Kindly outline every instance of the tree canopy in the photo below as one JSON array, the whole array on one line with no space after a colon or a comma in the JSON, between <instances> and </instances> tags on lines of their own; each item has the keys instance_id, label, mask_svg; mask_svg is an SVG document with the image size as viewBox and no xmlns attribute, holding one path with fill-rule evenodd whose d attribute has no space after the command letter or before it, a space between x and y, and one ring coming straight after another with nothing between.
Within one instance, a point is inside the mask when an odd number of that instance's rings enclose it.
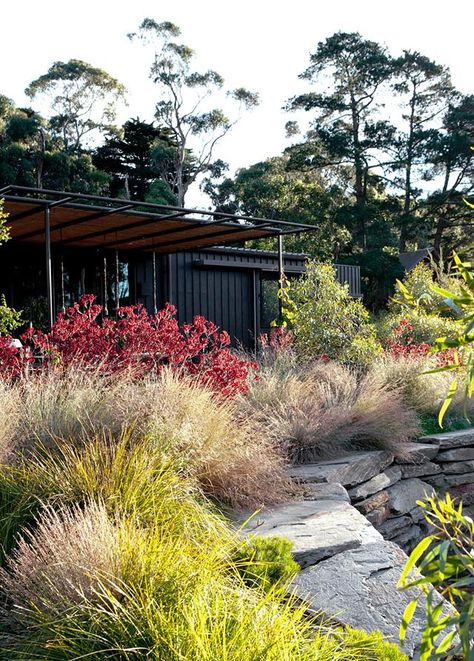
<instances>
[{"instance_id":1,"label":"tree canopy","mask_svg":"<svg viewBox=\"0 0 474 661\"><path fill-rule=\"evenodd\" d=\"M473 218L463 200L473 193L474 96L456 91L447 68L414 50L391 54L386 47L357 33L338 32L317 44L299 80L308 88L286 100L288 148L230 174L228 166L218 155L217 145L237 122L242 112L258 105L259 96L243 87L229 89L216 69L196 70L194 50L181 41L181 29L172 23L146 18L129 38L151 50L150 64L140 73L152 79L157 93L143 113L149 119L131 118L117 125L117 110L125 101L125 87L113 75L81 60L57 61L25 88L35 107L17 107L12 99L0 95L0 185L15 184L84 192L183 206L188 189L198 183L216 210L312 224L316 231L285 238L285 249L306 253L315 258L360 264L367 302L375 309L385 302L400 271L398 252L430 246L434 258L472 245ZM258 243L260 247L275 248L271 240Z\"/></svg>"}]
</instances>

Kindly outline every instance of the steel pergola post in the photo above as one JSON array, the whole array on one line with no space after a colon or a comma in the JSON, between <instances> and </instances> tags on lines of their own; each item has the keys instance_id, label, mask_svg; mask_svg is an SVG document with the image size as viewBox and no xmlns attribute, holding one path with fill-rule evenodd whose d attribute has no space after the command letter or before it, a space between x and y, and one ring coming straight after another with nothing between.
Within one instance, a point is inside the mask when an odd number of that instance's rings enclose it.
<instances>
[{"instance_id":1,"label":"steel pergola post","mask_svg":"<svg viewBox=\"0 0 474 661\"><path fill-rule=\"evenodd\" d=\"M152 296L153 314L157 314L157 284L156 261L156 253L154 250L152 253Z\"/></svg>"},{"instance_id":2,"label":"steel pergola post","mask_svg":"<svg viewBox=\"0 0 474 661\"><path fill-rule=\"evenodd\" d=\"M284 273L283 247L283 235L279 233L278 238L278 262L279 284L279 289L283 287L285 274ZM283 308L283 301L280 295L278 295L278 302L279 316L282 320Z\"/></svg>"},{"instance_id":3,"label":"steel pergola post","mask_svg":"<svg viewBox=\"0 0 474 661\"><path fill-rule=\"evenodd\" d=\"M115 310L117 315L118 310L120 306L119 293L119 259L118 250L115 250Z\"/></svg>"},{"instance_id":4,"label":"steel pergola post","mask_svg":"<svg viewBox=\"0 0 474 661\"><path fill-rule=\"evenodd\" d=\"M51 329L54 323L54 306L53 283L52 263L51 240L50 215L50 210L47 206L44 211L45 248L46 272L46 286L47 296L48 318L49 327Z\"/></svg>"},{"instance_id":5,"label":"steel pergola post","mask_svg":"<svg viewBox=\"0 0 474 661\"><path fill-rule=\"evenodd\" d=\"M103 315L107 318L109 314L108 307L108 298L107 275L107 256L104 252L103 257Z\"/></svg>"}]
</instances>

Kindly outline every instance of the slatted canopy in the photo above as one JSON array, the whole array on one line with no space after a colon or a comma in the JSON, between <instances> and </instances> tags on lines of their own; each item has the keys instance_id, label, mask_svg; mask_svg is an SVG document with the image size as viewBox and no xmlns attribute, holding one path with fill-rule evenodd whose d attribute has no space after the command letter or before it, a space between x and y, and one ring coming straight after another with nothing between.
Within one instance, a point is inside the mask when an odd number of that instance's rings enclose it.
<instances>
[{"instance_id":1,"label":"slatted canopy","mask_svg":"<svg viewBox=\"0 0 474 661\"><path fill-rule=\"evenodd\" d=\"M92 248L153 251L159 253L170 253L186 250L314 230L315 226L209 211L184 208L60 191L10 186L0 189L0 197L5 200L4 207L10 216L8 220L12 240L43 244L48 241L48 223L51 244L81 248Z\"/></svg>"},{"instance_id":2,"label":"slatted canopy","mask_svg":"<svg viewBox=\"0 0 474 661\"><path fill-rule=\"evenodd\" d=\"M315 230L315 226L204 210L191 209L69 192L10 185L0 189L0 199L3 198L12 240L44 245L46 268L46 284L49 324L53 326L55 315L53 280L52 246L57 243L60 247L87 248L115 251L116 274L115 283L115 299L118 308L119 302L118 286L119 270L118 250L152 251L154 308L156 309L156 272L155 253L171 253L268 237L278 237L280 280L283 276L282 235ZM64 275L61 288L64 293Z\"/></svg>"}]
</instances>

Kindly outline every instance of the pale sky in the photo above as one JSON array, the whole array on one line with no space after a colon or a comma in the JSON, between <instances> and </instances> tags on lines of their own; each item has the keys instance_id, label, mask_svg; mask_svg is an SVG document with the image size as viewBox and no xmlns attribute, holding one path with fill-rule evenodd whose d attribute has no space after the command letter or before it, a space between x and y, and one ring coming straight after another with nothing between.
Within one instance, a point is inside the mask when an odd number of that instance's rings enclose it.
<instances>
[{"instance_id":1,"label":"pale sky","mask_svg":"<svg viewBox=\"0 0 474 661\"><path fill-rule=\"evenodd\" d=\"M169 20L182 27L182 41L197 51L196 68L202 70L213 68L223 75L229 87L243 86L260 93L261 105L243 118L221 143L215 155L229 162L233 170L280 153L287 144L284 134L284 125L289 117L280 109L287 98L304 89L297 75L305 69L318 42L338 31L358 31L365 37L386 45L394 55L405 49L416 50L451 69L453 83L464 93L473 93L473 56L474 2L468 0L446 3L435 0L394 0L387 2L372 0L285 0L239 0L231 3L214 0L182 0L178 3L147 0L78 0L66 2L62 0L6 0L2 5L2 27L0 41L0 60L2 68L1 93L13 98L18 105L32 105L22 92L30 81L47 71L53 61L77 58L104 69L124 83L128 90L129 105L120 118L137 117L151 121L157 94L148 76L150 56L137 44L130 43L125 34L137 29L144 17L152 17L158 22ZM196 193L189 195L188 203L196 203L200 196Z\"/></svg>"}]
</instances>

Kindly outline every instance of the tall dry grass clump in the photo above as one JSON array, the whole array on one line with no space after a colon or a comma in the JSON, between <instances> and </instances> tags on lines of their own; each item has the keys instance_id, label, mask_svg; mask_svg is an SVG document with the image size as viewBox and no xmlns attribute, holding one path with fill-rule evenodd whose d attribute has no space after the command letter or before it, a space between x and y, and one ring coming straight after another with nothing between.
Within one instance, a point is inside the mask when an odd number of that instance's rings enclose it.
<instances>
[{"instance_id":1,"label":"tall dry grass clump","mask_svg":"<svg viewBox=\"0 0 474 661\"><path fill-rule=\"evenodd\" d=\"M8 561L8 570L2 569L0 573L0 585L16 608L20 608L25 616L29 616L29 611L38 609L51 615L64 613L73 603L93 598L101 579L117 577L119 571L120 553L118 538L112 521L103 505L91 501L84 508L76 504L59 512L49 504L35 520L34 532L20 536L16 547Z\"/></svg>"},{"instance_id":2,"label":"tall dry grass clump","mask_svg":"<svg viewBox=\"0 0 474 661\"><path fill-rule=\"evenodd\" d=\"M374 363L372 371L383 385L389 389L396 389L401 391L407 404L419 412L433 416L437 416L440 408L446 397L453 377L451 372L432 372L437 366L435 360L429 356L420 358L404 357L394 357L386 354ZM454 395L449 410L449 416L462 416L466 414L474 417L474 401L465 399L462 389L458 389Z\"/></svg>"},{"instance_id":3,"label":"tall dry grass clump","mask_svg":"<svg viewBox=\"0 0 474 661\"><path fill-rule=\"evenodd\" d=\"M254 420L243 416L234 402L220 397L190 379L182 378L165 371L155 378L136 380L132 374L124 373L107 378L96 373L75 367L60 373L52 371L15 386L2 386L0 393L0 406L12 408L11 423L1 431L2 462L11 463L21 461L20 457L56 451L58 439L79 447L89 444L102 435L119 438L123 429L127 429L136 442L146 441L154 451L178 463L184 475L194 480L206 494L234 506L253 507L286 499L291 495L293 487L286 475L284 457L255 424Z\"/></svg>"},{"instance_id":4,"label":"tall dry grass clump","mask_svg":"<svg viewBox=\"0 0 474 661\"><path fill-rule=\"evenodd\" d=\"M15 446L15 442L18 437L17 433L19 421L21 416L22 402L19 388L10 385L0 380L0 462L10 456Z\"/></svg>"},{"instance_id":5,"label":"tall dry grass clump","mask_svg":"<svg viewBox=\"0 0 474 661\"><path fill-rule=\"evenodd\" d=\"M269 435L275 444L282 444L292 460L298 462L336 456L355 449L386 449L398 455L403 454L404 447L419 431L416 411L405 404L402 391L395 387L387 388L372 370L363 375L335 362L319 362L295 368L286 374L267 368L261 375L261 379L252 385L248 397L241 400L242 406L258 419L259 423L268 430Z\"/></svg>"},{"instance_id":6,"label":"tall dry grass clump","mask_svg":"<svg viewBox=\"0 0 474 661\"><path fill-rule=\"evenodd\" d=\"M255 506L287 499L294 490L286 474L286 459L278 447L274 445L253 416L243 416L236 403L230 400L219 400L210 392L190 380L179 380L170 373L164 373L158 384L152 384L153 396L148 398L151 407L146 429L154 444L177 463L185 474L197 479L205 493L236 506Z\"/></svg>"}]
</instances>

